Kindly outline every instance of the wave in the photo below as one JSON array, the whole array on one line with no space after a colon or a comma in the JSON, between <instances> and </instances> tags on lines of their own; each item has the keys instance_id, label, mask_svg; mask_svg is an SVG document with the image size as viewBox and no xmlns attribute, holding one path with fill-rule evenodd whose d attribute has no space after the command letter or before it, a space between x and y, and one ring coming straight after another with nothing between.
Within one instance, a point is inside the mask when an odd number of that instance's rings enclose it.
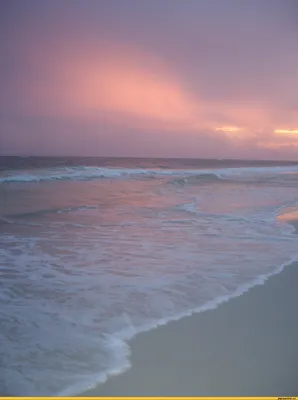
<instances>
[{"instance_id":1,"label":"wave","mask_svg":"<svg viewBox=\"0 0 298 400\"><path fill-rule=\"evenodd\" d=\"M191 309L174 316L163 318L142 326L137 329L132 325L112 335L107 336L107 347L110 347L116 357L117 361L114 366L104 372L89 378L88 380L74 385L54 394L54 396L64 397L81 395L85 392L92 389L101 384L105 383L110 377L122 374L131 368L131 363L130 359L131 353L131 349L128 343L130 341L136 336L141 333L147 332L162 326L166 325L171 322L178 321L183 318L191 316L199 313L217 309L220 305L244 294L254 287L264 285L269 278L282 272L285 267L289 266L293 263L298 261L298 254L288 261L282 264L270 273L265 275L261 275L250 282L239 286L234 292L229 294L220 296L208 301L204 304L202 306Z\"/></svg>"},{"instance_id":2,"label":"wave","mask_svg":"<svg viewBox=\"0 0 298 400\"><path fill-rule=\"evenodd\" d=\"M255 286L264 284L269 277L282 272L284 268L292 262L298 260L298 254L289 256L287 261L281 264L270 273L264 274L251 279L251 281L240 285L231 292L226 294L221 295L209 300L197 307L193 306L189 309L170 316L166 316L152 320L148 324L145 323L140 326L135 326L127 315L125 328L119 330L112 334L105 335L105 345L106 349L112 356L111 363L102 371L97 373L93 372L89 375L83 373L82 376L76 374L76 379L71 380L76 384L69 384L63 389L50 393L54 396L72 396L79 395L103 383L113 376L121 374L126 371L131 367L131 350L129 344L130 340L140 333L152 330L169 323L173 321L177 321L184 317L215 309L224 303L243 294Z\"/></svg>"},{"instance_id":3,"label":"wave","mask_svg":"<svg viewBox=\"0 0 298 400\"><path fill-rule=\"evenodd\" d=\"M196 169L149 169L133 168L135 169L121 168L93 167L65 167L63 168L45 169L37 171L20 172L16 170L14 174L4 175L0 175L0 183L23 183L47 181L74 180L109 179L121 178L142 177L152 178L162 176L192 177L191 183L198 182L219 181L217 180L228 178L240 179L262 174L269 174L298 172L298 167L256 167L213 169L206 170Z\"/></svg>"},{"instance_id":4,"label":"wave","mask_svg":"<svg viewBox=\"0 0 298 400\"><path fill-rule=\"evenodd\" d=\"M161 222L166 224L173 223L175 224L180 223L185 223L192 222L198 225L194 227L193 231L196 232L194 237L195 247L196 248L198 247L197 245L198 235L200 235L204 238L209 235L213 235L217 237L225 236L227 229L226 231L227 224L225 224L225 220L231 220L236 221L236 227L233 231L232 229L235 223L231 224L231 231L227 233L229 233L229 239L239 238L239 235L243 234L243 238L249 240L248 244L252 243L251 241L253 238L255 244L258 240L258 243L262 243L266 240L274 239L276 234L276 242L280 244L278 244L279 248L283 254L280 259L278 258L274 259L275 253L274 253L270 251L264 252L264 257L268 257L265 255L268 254L269 259L270 257L271 267L275 265L280 265L274 271L270 270L270 274L267 265L267 258L265 259L266 265L266 271L260 270L257 275L249 272L248 277L245 283L244 282L240 283L235 281L235 286L234 284L230 287L227 286L226 290L221 290L215 296L215 291L212 295L212 299L205 298L204 302L199 302L196 297L192 299L190 291L189 303L189 307L186 311L184 307L179 308L175 311L175 315L168 315L172 312L168 312L167 308L161 313L151 313L152 319L148 317L147 321L143 320L139 320L133 321L127 316L124 324L125 328L122 330L123 324L111 323L112 330L116 333L106 334L104 344L105 347L104 352L107 352L111 354L111 362L106 363L103 356L102 359L99 351L99 357L101 365L99 369L97 363L94 368L87 372L80 370L74 371L75 364L71 367L70 371L74 372L75 378L67 379L63 383L63 385L57 385L55 390L51 386L51 394L61 396L65 396L76 395L85 391L97 385L106 381L110 376L120 374L129 368L131 364L130 359L130 349L128 341L139 333L151 330L160 326L166 324L171 321L179 320L183 317L196 313L203 312L208 310L217 308L221 304L233 298L241 295L247 291L254 286L263 284L267 279L270 275L276 274L282 271L285 265L288 265L291 261L295 261L298 257L297 250L297 245L295 235L290 235L296 243L290 243L290 245L286 247L286 242L284 245L283 240L289 240L289 230L291 226L285 222L285 224L289 229L283 229L283 223L279 222L275 224L263 224L263 220L265 221L270 219L272 210L271 205L269 208L269 212L265 213L263 209L263 202L261 205L262 207L252 214L250 214L250 210L248 210L248 214L244 213L244 215L239 215L236 210L235 214L223 214L217 215L200 211L200 201L203 209L204 199L204 191L200 187L199 196L201 197L195 197L195 195L198 191L196 187L194 189L190 188L191 196L184 197L184 192L188 191L183 189L180 191L183 192L183 197L181 198L173 204L172 203L172 197L171 200L171 206L175 207L174 204L185 202L184 204L178 204L176 207L181 210L188 211L190 214L185 213L187 220L181 220L177 219L177 220L172 219L168 220L170 218L176 218L176 214L172 212L172 208L170 213L165 215L167 219L165 222L163 218L165 217L161 218ZM244 179L245 182L249 181L250 182L259 179L268 179L266 180L271 181L270 174L284 174L280 176L282 181L286 175L286 174L290 175L285 169L277 168L266 168L268 169L260 168L243 168L239 169L237 168L233 169L209 170L160 170L147 169L149 170L143 169L117 169L117 170L110 168L95 168L83 167L79 168L77 167L75 168L63 168L47 170L40 170L33 174L35 178L35 182L44 180L48 180L63 179L61 178L52 178L59 176L59 174L64 176L63 180L72 179L77 180L100 179L104 176L104 178L113 178L111 179L117 178L121 179L122 178L126 179L131 177L152 178L163 176L170 177L171 182L174 182L174 184L191 185L196 185L202 183L209 183L217 182L228 179L228 181L235 180L235 181ZM110 237L109 235L106 240L99 235L104 231L98 229L98 235L95 231L95 235L91 235L89 241L89 229L88 231L84 228L81 232L83 234L77 235L77 239L74 239L74 248L78 255L79 253L79 259L86 259L88 254L91 265L95 259L94 257L98 254L97 252L100 248L99 244L101 243L100 240L98 240L102 238L102 243L110 246L110 239L111 237L115 239L119 238L119 242L116 243L125 245L125 251L130 245L128 239L125 243L125 240L127 233L125 229L125 235L123 235L124 239L120 235L114 234L118 232L113 230ZM41 262L37 259L38 255L38 247L31 246L31 250L24 247L24 254L26 254L26 257L32 257L32 259L28 258L25 259L21 257L19 258L20 270L23 271L24 269L24 262L26 262L32 269L31 265L36 266L36 270L33 269L34 274L31 273L31 276L35 279L43 275L38 275L41 273L43 264L48 265L54 265L53 271L51 270L54 274L64 268L57 268L55 263L58 262L58 266L60 265L60 261L55 258L45 258L44 256ZM86 210L92 210L95 208L99 208L99 206L94 205L89 205L92 204L91 200L88 206L88 204L83 205L81 204L76 206L72 206L68 203L63 205L63 208L57 209L51 209L38 211L41 213L55 213L62 214L74 212L78 211L83 212ZM69 278L70 280L66 282L78 282L78 286L75 285L73 289L74 297L76 296L79 291L78 289L83 289L85 294L92 291L93 283L95 280L94 278L90 279L92 283L90 287L87 279L85 282L84 279L78 275L79 276L78 281L75 280L78 278L73 278L73 281ZM153 281L154 287L152 287L156 289L156 292L152 291L152 292L146 290L147 281L137 280L137 285L140 284L141 292L144 292L146 295L151 296L151 293L156 293L153 299L154 301L155 297L159 292L159 286L155 286L160 284L158 282L156 285L155 281L163 282L164 278L166 282L167 277L160 274L158 274L159 279L154 279ZM216 275L211 275L211 278L217 277L217 274L219 274L219 283L225 288L225 282L220 277L222 277L225 279L229 279L229 275L233 275L233 270L229 268L220 268L214 270ZM84 318L82 320L84 324L91 321L90 317L95 316L95 319L99 318L100 314L100 307L98 307L98 301L96 301L95 313L94 315L92 311L92 307L88 306L88 311L85 316L83 312ZM186 267L185 272L186 279L185 288L187 288L188 282L195 283L190 288L194 287L195 292L199 291L199 287L196 285L199 280L195 282L195 278L197 275L192 276L192 270L188 270ZM178 296L177 295L177 289L174 285L172 289L169 284L169 288L167 292L167 286L165 286L165 305L167 305L167 299L169 299L169 305L172 298L176 300ZM63 227L69 225L69 221L64 221L65 218L67 220L66 216L61 216L60 222L56 222L49 220L45 219L46 221L46 225L37 224L33 223L38 226L57 227L59 223ZM6 181L3 183L16 182L31 182L28 177L33 175L28 173L23 172L23 173L14 173L15 180L11 181ZM37 243L40 245L46 244L47 245L52 243L46 243L50 240L48 235L43 235L42 238L38 234L39 232L36 233ZM59 242L59 246L63 249L68 248L67 241L64 243L58 239L61 237L59 235L60 230L58 230L56 235L56 231L52 230L53 238L55 233L56 241ZM225 245L222 249L222 252L218 255L224 255L229 254L229 249L232 253L237 250L233 243L233 241L231 242L227 242L228 245L230 243L234 246L228 249ZM139 235L142 230L138 230L134 231L138 234L134 236L132 230L132 236L129 236L129 238L133 239L131 244L132 248L136 248L133 246L138 246L138 243L143 246L143 242L139 242L133 243ZM111 287L108 279L107 281L107 288L119 287L113 284L118 282L117 280L113 281L114 277L113 276L113 269L111 272L111 268L109 268L110 274L109 278L111 278ZM48 381L51 381L51 377L46 376L44 382L38 382L40 388L42 386L44 391ZM102 326L100 325L90 323L90 327L95 329L95 336L97 337L100 330L97 329ZM76 276L76 273L80 271L80 266L73 265L72 261L70 262L71 266L70 271L76 270L73 276ZM0 222L7 223L14 223L9 220L10 216L4 216L0 218ZM149 230L154 232L153 237L153 245L158 238L158 236L155 237L157 231L156 227L160 225L154 225L154 229ZM199 247L199 253L200 257L196 257L199 259L203 259L203 252L204 248L202 244L201 248ZM19 181L15 178L26 175L28 179L24 181ZM220 220L218 225L220 229L219 230L211 224L216 220ZM97 354L98 346L97 342L95 347L90 347L93 353ZM178 229L179 234L183 235L184 231L184 227L180 225ZM250 256L252 261L251 265L253 269L255 263L254 262L255 258L254 253ZM275 209L275 217L277 212L289 205L284 205L277 210L275 205L274 207ZM185 258L186 260L189 255L191 253L191 249L187 245L187 255ZM84 336L82 336L77 343L83 347L83 340ZM67 260L68 254L64 260L61 255L61 265L65 262L67 265ZM275 235L275 228L277 228L277 224L282 224L281 227L282 233L278 228ZM137 220L140 225L144 230L144 225L143 220ZM143 259L144 247L148 245L148 241L146 241L145 246L140 250ZM21 215L20 213L17 217L28 216L31 216L35 214L31 213L32 214L25 214ZM88 240L88 247L86 248L87 252L85 250L85 236ZM68 288L65 284L62 288L63 294L67 289L72 290ZM256 229L252 229L255 227L254 223L258 223L259 229L256 233ZM185 232L189 233L191 231L190 227L186 226ZM61 375L58 370L57 373L56 378L63 375L63 371L61 371ZM129 285L133 286L135 281L129 280ZM116 260L115 268L117 272L117 265L119 264L119 260ZM87 295L85 301L94 299L91 295L90 299ZM189 235L189 243L193 243L191 237ZM115 293L120 295L119 289L116 289ZM248 230L243 231L242 227L246 227L247 226ZM208 186L206 192L212 192ZM72 249L73 244L69 242L70 249ZM74 225L73 226L83 227L86 225ZM47 267L44 268L47 274L49 272ZM166 225L165 230L167 236L168 230ZM92 268L88 268L91 274L92 277ZM210 224L205 224L205 219L208 223L210 218ZM275 245L274 241L270 249L272 249ZM98 264L96 264L96 271L98 271ZM169 190L170 194L172 195L173 190ZM182 304L187 305L184 303L184 298L180 298L183 300ZM177 218L180 218L181 213L178 214ZM92 253L93 249L93 245L95 250L95 253ZM29 238L24 238L24 243ZM178 252L183 252L179 247ZM13 287L15 287L15 282L12 282ZM213 185L211 189L217 189ZM20 221L16 223L24 223L24 221ZM133 225L134 221L133 221L128 222ZM190 200L194 198L195 199L192 203ZM239 264L241 264L242 257L239 261ZM30 221L25 221L25 223L31 223ZM1 176L1 178L8 178L10 177L5 177ZM179 190L175 188L175 193ZM34 390L32 385L30 390ZM242 187L241 189L241 195L243 192ZM51 285L53 281L49 280ZM84 293L82 299L84 299L85 295ZM196 218L196 216L201 217L203 218ZM170 298L167 293L171 294ZM97 228L99 228L99 224L97 224ZM208 229L204 229L207 225ZM62 234L61 238L65 238ZM170 252L172 253L173 251L171 248ZM32 251L32 255L30 255L30 251ZM193 271L197 272L197 268ZM248 190L251 190L250 185ZM215 253L217 248L214 248ZM260 265L263 265L260 260ZM49 304L49 301L47 301L46 304ZM83 307L82 308L83 310L87 310ZM112 332L109 329L108 333ZM37 385L34 389L37 390ZM250 263L249 259L246 261ZM84 277L85 275L85 268L84 270ZM240 223L237 222L241 219ZM265 178L262 175L265 174ZM42 179L36 179L42 177ZM270 217L268 214L270 211ZM251 224L245 224L248 222ZM14 256L13 252L11 256ZM88 312L90 312L90 316L89 316ZM91 340L93 337L91 334ZM37 364L37 370L39 367ZM72 383L76 383L73 386ZM237 266L238 264L238 258L237 261ZM180 272L179 268L177 271ZM14 214L14 219L16 216ZM200 230L196 228L201 228ZM104 233L109 233L108 231ZM207 247L206 251L209 249ZM278 256L278 251L276 253ZM42 253L43 255L47 253ZM177 253L179 257L180 254ZM195 264L197 261L195 259ZM175 265L175 260L173 264ZM29 371L31 375L33 374ZM34 385L34 382L31 383ZM29 382L28 385L31 385ZM272 197L270 192L270 196ZM264 228L268 227L268 229ZM93 241L91 240L93 237ZM12 238L12 242L14 241ZM285 247L283 248L283 244ZM183 294L183 290L181 293ZM62 313L62 317L64 316ZM279 231L281 234L280 236ZM135 303L139 304L138 302ZM280 202L277 203L280 204ZM150 240L149 243L150 246ZM220 264L220 258L219 261Z\"/></svg>"},{"instance_id":5,"label":"wave","mask_svg":"<svg viewBox=\"0 0 298 400\"><path fill-rule=\"evenodd\" d=\"M263 212L258 213L254 215L246 215L228 213L218 214L208 213L204 211L199 210L198 206L199 204L199 199L197 196L193 201L185 203L179 204L175 207L178 209L197 216L207 218L209 217L215 219L222 219L230 221L241 221L249 223L252 222L260 223L267 222L267 223L274 222L280 226L282 225L285 227L285 231L292 233L296 230L291 223L285 221L281 221L276 218L283 213L283 211L293 207L296 211L298 204L297 198L293 201L288 202L280 206L274 206L271 212L268 212L268 208Z\"/></svg>"},{"instance_id":6,"label":"wave","mask_svg":"<svg viewBox=\"0 0 298 400\"><path fill-rule=\"evenodd\" d=\"M100 207L91 205L85 205L87 206L82 206L72 207L60 209L57 211L55 211L59 214L67 213L75 211L82 211L95 210L99 208Z\"/></svg>"},{"instance_id":7,"label":"wave","mask_svg":"<svg viewBox=\"0 0 298 400\"><path fill-rule=\"evenodd\" d=\"M83 206L75 206L64 208L55 208L43 209L30 212L11 214L4 217L0 215L0 222L2 221L6 223L15 223L10 219L37 217L48 214L65 214L73 212L79 212L93 210L98 210L100 206L94 205L85 205ZM6 218L8 217L9 219Z\"/></svg>"},{"instance_id":8,"label":"wave","mask_svg":"<svg viewBox=\"0 0 298 400\"><path fill-rule=\"evenodd\" d=\"M207 172L203 174L199 174L187 177L179 178L175 179L170 182L171 184L175 184L183 186L186 185L198 185L215 182L216 183L223 180L223 176L222 178L219 174L213 173L207 173Z\"/></svg>"},{"instance_id":9,"label":"wave","mask_svg":"<svg viewBox=\"0 0 298 400\"><path fill-rule=\"evenodd\" d=\"M298 261L298 253L290 257L287 262L282 263L269 273L260 275L252 279L251 282L241 284L231 293L218 296L211 300L207 301L203 304L175 315L155 320L141 326L135 327L128 318L127 328L122 329L119 331L107 336L107 344L116 356L114 365L102 373L88 377L89 379L67 388L53 395L56 396L73 396L80 395L87 391L92 389L101 384L105 383L110 377L119 375L131 368L131 350L129 343L134 337L141 333L147 332L170 323L192 315L216 309L222 304L227 302L244 294L254 287L264 285L269 278L282 272L285 268L293 263ZM283 225L284 234L290 236L296 241L295 229L291 223L281 223L279 220L276 224ZM181 208L193 213L199 213L195 208L195 200L194 202L182 204ZM288 206L277 207L274 213L274 220L282 209ZM234 217L236 216L222 215L225 218ZM248 222L249 219L242 218Z\"/></svg>"},{"instance_id":10,"label":"wave","mask_svg":"<svg viewBox=\"0 0 298 400\"><path fill-rule=\"evenodd\" d=\"M183 176L194 175L198 180L200 176L201 178L207 180L212 176L217 180L222 179L218 173L202 170L178 170L162 169L158 170L152 169L125 169L86 167L75 167L73 168L68 168L53 170L47 170L39 171L39 173L15 173L14 175L0 176L0 183L23 183L30 182L70 180L85 180L108 179L138 177L154 178L160 176Z\"/></svg>"},{"instance_id":11,"label":"wave","mask_svg":"<svg viewBox=\"0 0 298 400\"><path fill-rule=\"evenodd\" d=\"M0 216L0 225L1 223L4 224L9 224L14 223L12 221L2 216Z\"/></svg>"}]
</instances>

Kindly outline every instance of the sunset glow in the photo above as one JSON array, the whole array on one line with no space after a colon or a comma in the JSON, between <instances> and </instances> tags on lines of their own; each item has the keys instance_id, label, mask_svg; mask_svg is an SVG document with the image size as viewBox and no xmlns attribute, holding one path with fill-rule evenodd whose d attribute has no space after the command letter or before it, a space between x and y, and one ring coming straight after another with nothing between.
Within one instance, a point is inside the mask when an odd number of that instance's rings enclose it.
<instances>
[{"instance_id":1,"label":"sunset glow","mask_svg":"<svg viewBox=\"0 0 298 400\"><path fill-rule=\"evenodd\" d=\"M273 132L278 135L293 136L297 135L298 138L298 129L292 129L294 130L288 129L290 130L286 129L277 129Z\"/></svg>"},{"instance_id":2,"label":"sunset glow","mask_svg":"<svg viewBox=\"0 0 298 400\"><path fill-rule=\"evenodd\" d=\"M242 128L234 127L222 127L220 128L216 128L216 131L233 132L237 132L242 130Z\"/></svg>"},{"instance_id":3,"label":"sunset glow","mask_svg":"<svg viewBox=\"0 0 298 400\"><path fill-rule=\"evenodd\" d=\"M90 71L82 81L82 98L93 107L110 112L130 115L139 118L157 120L163 122L183 122L188 125L195 118L198 105L183 88L179 83L171 80L158 71L154 72L134 64L134 60L129 60L131 65L127 65L126 60L121 60L115 65L113 64L107 65L97 71Z\"/></svg>"},{"instance_id":4,"label":"sunset glow","mask_svg":"<svg viewBox=\"0 0 298 400\"><path fill-rule=\"evenodd\" d=\"M154 155L193 157L253 157L258 150L258 157L295 158L298 119L292 82L297 78L296 59L289 21L291 14L288 7L272 9L272 16L264 6L250 2L251 12L249 19L241 8L227 6L233 21L241 21L244 30L239 32L234 25L225 25L220 10L206 3L194 2L192 11L189 3L169 4L173 20L166 18L167 12L164 4L159 7L139 4L132 9L125 1L116 7L115 1L94 4L91 8L78 1L73 9L59 3L59 14L55 0L35 9L28 0L28 12L22 20L25 7L11 9L11 20L22 19L21 25L7 24L2 26L2 36L5 50L3 57L7 64L2 73L1 109L3 138L0 137L1 152L25 151L33 142L37 153L42 148L44 152L58 151L64 154L76 153L84 147L86 154ZM262 16L266 19L266 28L262 25L256 27L257 40L248 35L252 23ZM282 74L273 61L278 51L281 58L288 60L286 73ZM200 15L206 15L221 22L214 30ZM286 44L276 48L280 34L288 37ZM265 64L258 61L266 48ZM278 15L281 26L279 32L274 21ZM173 22L178 15L181 25ZM127 10L137 14L132 18Z\"/></svg>"}]
</instances>

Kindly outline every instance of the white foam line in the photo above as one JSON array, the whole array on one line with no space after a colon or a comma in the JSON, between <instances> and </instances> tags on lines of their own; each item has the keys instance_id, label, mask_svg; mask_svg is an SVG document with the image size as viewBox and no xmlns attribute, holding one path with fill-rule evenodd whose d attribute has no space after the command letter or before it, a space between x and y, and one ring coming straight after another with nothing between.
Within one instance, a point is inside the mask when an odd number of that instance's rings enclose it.
<instances>
[{"instance_id":1,"label":"white foam line","mask_svg":"<svg viewBox=\"0 0 298 400\"><path fill-rule=\"evenodd\" d=\"M266 275L262 275L256 278L250 283L239 286L234 293L227 295L220 296L207 302L203 305L171 317L165 318L143 326L137 329L126 329L111 336L111 344L116 344L116 353L123 356L120 361L122 365L110 369L94 377L86 382L70 387L54 395L55 396L73 396L84 393L86 391L92 389L101 384L107 381L110 377L121 374L131 368L131 363L129 359L131 352L130 347L127 342L140 333L143 333L165 325L171 322L177 321L185 317L207 311L213 310L222 304L232 299L240 296L247 292L254 287L264 284L269 278L282 272L286 266L290 265L294 262L298 261L298 253L288 261L282 264L272 272ZM112 347L115 353L115 346L110 346Z\"/></svg>"},{"instance_id":2,"label":"white foam line","mask_svg":"<svg viewBox=\"0 0 298 400\"><path fill-rule=\"evenodd\" d=\"M39 170L39 174L32 172L13 174L15 175L0 176L0 183L27 182L35 182L53 180L82 180L108 178L125 178L133 175L146 176L182 176L201 175L212 174L223 180L228 176L238 176L247 173L264 173L269 172L282 173L298 171L298 166L286 166L284 167L245 167L233 168L211 169L179 169L175 170L171 169L137 169L117 168L95 167L84 167L62 168Z\"/></svg>"},{"instance_id":3,"label":"white foam line","mask_svg":"<svg viewBox=\"0 0 298 400\"><path fill-rule=\"evenodd\" d=\"M105 382L109 377L123 373L131 367L130 359L130 348L127 342L140 333L152 330L164 325L172 321L180 320L181 318L202 312L215 309L221 304L242 295L252 288L259 285L263 285L269 277L281 273L286 266L298 260L298 253L286 262L282 264L270 273L266 275L261 275L253 280L248 284L239 286L234 292L228 295L220 296L207 302L203 305L173 316L152 322L137 329L132 326L128 329L126 329L107 337L107 345L113 349L114 361L117 365L99 374L91 376L88 380L70 387L54 395L57 396L72 396L83 392ZM295 229L291 223L278 221L281 224L288 227L293 233ZM289 205L284 205L276 209L274 213L274 219L277 215L282 209L289 207ZM196 169L195 173L206 173L206 171L197 171ZM187 170L182 173L187 174ZM1 219L5 220L5 218L1 217L0 218ZM215 171L208 171L208 173L213 172ZM169 173L163 175L170 175Z\"/></svg>"},{"instance_id":4,"label":"white foam line","mask_svg":"<svg viewBox=\"0 0 298 400\"><path fill-rule=\"evenodd\" d=\"M282 272L286 266L290 265L294 262L298 261L298 252L297 254L271 272L265 275L261 275L247 284L241 285L237 288L235 292L227 295L220 296L207 302L203 305L173 316L152 322L137 329L131 325L129 329L125 329L109 337L109 344L114 353L118 355L117 360L117 364L121 364L121 366L118 365L98 375L95 375L86 382L70 387L54 395L57 396L75 396L93 388L107 381L110 377L121 374L126 371L131 367L130 356L131 353L130 348L127 342L129 341L138 334L155 329L159 327L188 316L215 309L222 304L232 299L240 296L247 292L254 287L264 284L269 278ZM294 237L295 228L289 223L282 222L283 225L287 225ZM275 210L275 217L277 216L278 212L289 206L282 206Z\"/></svg>"},{"instance_id":5,"label":"white foam line","mask_svg":"<svg viewBox=\"0 0 298 400\"><path fill-rule=\"evenodd\" d=\"M0 221L4 221L3 222L8 224L12 224L13 222L4 217L0 216Z\"/></svg>"}]
</instances>

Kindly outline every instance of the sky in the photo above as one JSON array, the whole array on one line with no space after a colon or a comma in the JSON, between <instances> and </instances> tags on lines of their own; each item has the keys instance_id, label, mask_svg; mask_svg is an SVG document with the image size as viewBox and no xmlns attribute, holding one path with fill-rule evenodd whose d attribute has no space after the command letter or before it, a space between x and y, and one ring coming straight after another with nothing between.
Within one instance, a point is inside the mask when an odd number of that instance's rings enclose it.
<instances>
[{"instance_id":1,"label":"sky","mask_svg":"<svg viewBox=\"0 0 298 400\"><path fill-rule=\"evenodd\" d=\"M0 0L0 154L13 155L175 157L298 160L298 0L27 0Z\"/></svg>"}]
</instances>

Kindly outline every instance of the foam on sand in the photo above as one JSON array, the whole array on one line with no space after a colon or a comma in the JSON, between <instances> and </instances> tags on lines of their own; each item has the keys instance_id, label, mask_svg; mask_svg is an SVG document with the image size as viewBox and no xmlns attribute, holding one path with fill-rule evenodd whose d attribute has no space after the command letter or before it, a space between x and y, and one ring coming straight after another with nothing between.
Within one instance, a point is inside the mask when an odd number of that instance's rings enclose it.
<instances>
[{"instance_id":1,"label":"foam on sand","mask_svg":"<svg viewBox=\"0 0 298 400\"><path fill-rule=\"evenodd\" d=\"M285 269L282 273L270 278L266 284L258 287L265 282L266 278L259 280L256 286L243 295L216 308L211 306L214 312L199 313L169 324L156 330L138 336L131 341L132 356L132 368L120 376L113 377L104 384L83 394L89 396L294 396L298 390L297 376L298 364L298 349L297 345L298 327L298 320L296 307L298 300L296 285L298 277L298 264L295 263Z\"/></svg>"},{"instance_id":2,"label":"foam on sand","mask_svg":"<svg viewBox=\"0 0 298 400\"><path fill-rule=\"evenodd\" d=\"M197 180L198 170L148 170L142 175L136 167L132 172L123 168L114 181L80 182L57 183L45 181L41 184L0 184L7 206L2 207L1 215L11 223L1 223L0 270L3 289L0 294L1 332L5 345L5 369L0 372L0 386L10 395L29 395L76 394L128 369L130 365L129 341L141 332L149 331L188 315L201 315L203 311L212 310L234 297L240 297L252 287L262 285L268 277L281 271L284 265L298 258L297 239L290 225L275 218L285 208L298 203L297 174L285 174L280 169L260 170L244 169L240 170L226 169L213 172L225 179L209 179L211 174ZM115 174L115 169L79 168L35 170L35 176L48 178L63 173L70 174L67 179L77 176L89 177L100 173ZM172 184L176 177L185 179L183 186ZM25 347L22 341L24 337L28 338ZM187 178L192 174L196 183Z\"/></svg>"}]
</instances>

